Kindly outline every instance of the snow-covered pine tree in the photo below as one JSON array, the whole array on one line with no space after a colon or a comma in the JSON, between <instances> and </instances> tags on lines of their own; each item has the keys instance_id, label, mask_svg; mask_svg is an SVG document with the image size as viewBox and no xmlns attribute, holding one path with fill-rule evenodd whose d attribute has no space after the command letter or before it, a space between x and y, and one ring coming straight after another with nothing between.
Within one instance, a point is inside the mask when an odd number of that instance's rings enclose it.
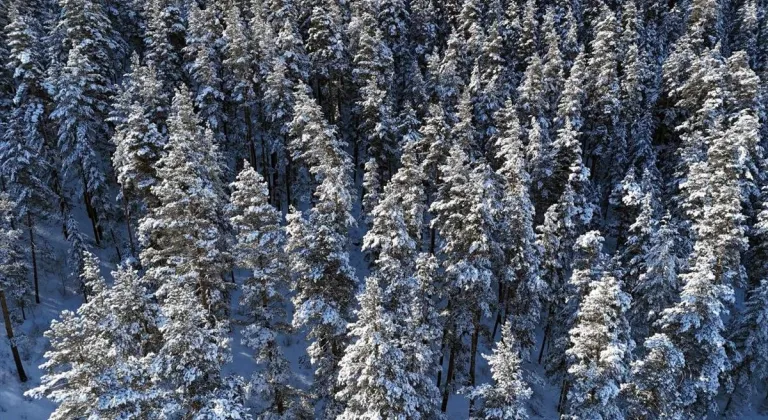
<instances>
[{"instance_id":1,"label":"snow-covered pine tree","mask_svg":"<svg viewBox=\"0 0 768 420\"><path fill-rule=\"evenodd\" d=\"M154 164L160 157L166 141L165 134L165 119L170 102L164 95L164 87L160 81L153 63L145 65L139 64L138 55L132 57L132 70L125 78L121 90L116 97L110 119L116 126L112 141L115 147L112 162L124 201L128 207L125 217L132 221L158 205L157 201L150 189L159 182Z\"/></svg>"},{"instance_id":2,"label":"snow-covered pine tree","mask_svg":"<svg viewBox=\"0 0 768 420\"><path fill-rule=\"evenodd\" d=\"M432 224L439 234L443 242L439 253L445 272L448 307L445 327L448 334L444 346L448 353L448 367L445 383L441 384L443 392L442 411L446 410L449 396L456 382L475 386L476 353L482 318L489 315L493 296L492 285L493 281L492 262L492 217L484 199L486 192L484 162L471 162L459 144L454 144L446 161L440 168L442 183L439 188L437 199L430 205L430 212L435 215Z\"/></svg>"},{"instance_id":3,"label":"snow-covered pine tree","mask_svg":"<svg viewBox=\"0 0 768 420\"><path fill-rule=\"evenodd\" d=\"M521 133L513 101L508 100L505 107L495 116L501 129L496 139L496 157L500 165L497 173L504 181L504 186L500 219L497 227L505 256L505 271L503 277L504 291L510 298L503 297L502 301L508 308L507 324L524 353L535 344L535 332L540 318L546 285L539 276L539 252L537 248L534 227L535 210L530 198L530 177L525 167L525 159Z\"/></svg>"},{"instance_id":4,"label":"snow-covered pine tree","mask_svg":"<svg viewBox=\"0 0 768 420\"><path fill-rule=\"evenodd\" d=\"M565 65L560 47L561 42L556 20L557 18L555 8L551 6L547 8L542 25L543 40L547 50L542 58L543 63L542 67L543 89L546 105L546 116L550 121L554 118L558 103L559 103L565 81Z\"/></svg>"},{"instance_id":5,"label":"snow-covered pine tree","mask_svg":"<svg viewBox=\"0 0 768 420\"><path fill-rule=\"evenodd\" d=\"M198 298L197 284L191 281L185 281L184 275L170 275L182 278L165 291L161 304L161 322L159 329L163 339L161 348L150 357L148 370L159 395L154 409L160 418L212 418L234 420L251 418L244 404L244 385L240 377L227 377L222 370L224 364L231 360L231 354L225 321L213 324L208 310Z\"/></svg>"},{"instance_id":6,"label":"snow-covered pine tree","mask_svg":"<svg viewBox=\"0 0 768 420\"><path fill-rule=\"evenodd\" d=\"M645 340L644 345L645 356L632 362L629 381L621 386L621 393L623 398L627 403L625 415L639 419L664 419L677 420L686 418L682 407L681 394L676 378L680 376L685 366L684 356L675 346L665 334L656 334Z\"/></svg>"},{"instance_id":7,"label":"snow-covered pine tree","mask_svg":"<svg viewBox=\"0 0 768 420\"><path fill-rule=\"evenodd\" d=\"M547 303L549 314L545 330L545 337L539 357L541 359L547 346L558 346L564 351L565 337L568 331L555 318L559 308L566 304L567 296L566 288L567 274L571 264L575 241L587 228L592 221L594 208L589 196L590 185L589 180L589 170L582 164L581 144L578 138L578 132L572 128L570 119L566 119L565 124L558 134L558 142L563 145L560 150L563 161L569 162L569 173L565 188L557 202L546 210L543 223L537 227L537 244L541 250L541 278L547 279L550 299ZM559 372L563 372L563 351L552 350L548 353L560 361L551 364Z\"/></svg>"},{"instance_id":8,"label":"snow-covered pine tree","mask_svg":"<svg viewBox=\"0 0 768 420\"><path fill-rule=\"evenodd\" d=\"M4 183L4 190L10 194L14 202L17 220L26 227L29 253L35 284L39 285L37 260L38 254L35 238L38 221L56 218L51 198L56 195L51 188L54 169L52 155L53 139L49 138L48 114L46 108L49 98L44 88L45 60L43 54L43 30L37 11L19 3L12 5L9 16L10 22L5 28L5 36L9 50L7 69L12 72L15 89L12 105L7 114L8 120L5 131L0 133L0 170ZM39 303L39 290L36 289L36 302Z\"/></svg>"},{"instance_id":9,"label":"snow-covered pine tree","mask_svg":"<svg viewBox=\"0 0 768 420\"><path fill-rule=\"evenodd\" d=\"M365 185L364 202L364 211L370 213L375 206L377 201L376 197L381 194L383 185L392 175L396 164L397 152L396 126L392 117L392 113L386 89L380 89L377 79L373 78L360 92L361 98L359 104L359 118L360 122L358 129L362 145L368 158L365 165L364 178Z\"/></svg>"},{"instance_id":10,"label":"snow-covered pine tree","mask_svg":"<svg viewBox=\"0 0 768 420\"><path fill-rule=\"evenodd\" d=\"M677 254L676 243L679 235L672 224L670 215L666 214L659 223L653 224L654 229L650 235L648 247L640 258L639 268L640 272L636 284L632 287L633 304L628 314L633 326L633 336L642 337L659 318L663 310L671 306L676 300L679 288L677 274L682 265Z\"/></svg>"},{"instance_id":11,"label":"snow-covered pine tree","mask_svg":"<svg viewBox=\"0 0 768 420\"><path fill-rule=\"evenodd\" d=\"M479 137L478 142L484 151L491 149L489 142L494 133L498 130L494 123L494 114L504 106L504 99L508 97L511 92L511 76L507 70L509 64L508 59L504 57L503 33L498 23L493 23L488 32L475 65L479 70L479 84L477 92L473 92L474 114L476 129L476 133Z\"/></svg>"},{"instance_id":12,"label":"snow-covered pine tree","mask_svg":"<svg viewBox=\"0 0 768 420\"><path fill-rule=\"evenodd\" d=\"M605 211L608 201L608 195L624 176L627 163L627 150L625 133L620 121L621 103L619 99L620 89L619 69L620 27L615 14L606 4L600 1L599 16L594 24L595 35L588 48L591 52L586 69L585 88L586 97L584 134L585 138L584 150L588 165L597 170L593 175L600 187L601 205Z\"/></svg>"},{"instance_id":13,"label":"snow-covered pine tree","mask_svg":"<svg viewBox=\"0 0 768 420\"><path fill-rule=\"evenodd\" d=\"M538 12L536 0L526 0L522 7L523 12L520 22L520 37L518 43L518 56L522 59L524 64L530 65L531 61L537 54L539 42L539 37L537 32ZM520 8L520 2L516 2Z\"/></svg>"},{"instance_id":14,"label":"snow-covered pine tree","mask_svg":"<svg viewBox=\"0 0 768 420\"><path fill-rule=\"evenodd\" d=\"M339 381L341 388L335 397L346 406L343 412L336 418L346 420L369 418L423 418L417 409L414 391L408 382L406 356L398 345L397 333L396 314L383 308L383 295L377 276L369 276L366 281L365 291L360 297L361 308L356 322L351 325L350 334L359 338L346 349L344 356L339 363Z\"/></svg>"},{"instance_id":15,"label":"snow-covered pine tree","mask_svg":"<svg viewBox=\"0 0 768 420\"><path fill-rule=\"evenodd\" d=\"M222 35L222 57L221 68L222 88L225 94L224 109L228 136L232 139L229 143L233 149L230 164L234 164L248 157L251 166L255 168L260 164L257 154L257 120L260 116L257 109L256 82L260 80L261 75L257 73L256 57L258 45L252 41L254 37L243 21L241 11L232 4L225 8L223 17L224 29Z\"/></svg>"},{"instance_id":16,"label":"snow-covered pine tree","mask_svg":"<svg viewBox=\"0 0 768 420\"><path fill-rule=\"evenodd\" d=\"M224 82L222 78L222 68L224 41L223 36L223 26L219 20L220 7L214 2L203 9L193 4L190 8L188 18L188 30L184 52L186 57L185 62L185 68L189 76L195 107L200 119L213 133L218 146L221 151L227 158L233 156L237 146L231 143L235 140L229 137L228 123L226 119L225 104ZM227 162L228 171L234 170L234 162ZM227 173L227 178L235 175Z\"/></svg>"},{"instance_id":17,"label":"snow-covered pine tree","mask_svg":"<svg viewBox=\"0 0 768 420\"><path fill-rule=\"evenodd\" d=\"M113 26L108 14L106 2L87 0L57 0L60 12L53 30L56 37L61 37L62 44L55 47L61 49L57 52L65 60L71 50L77 48L81 50L80 54L87 57L95 73L109 83L114 82L121 73L122 66L120 59L128 58L125 53L126 45Z\"/></svg>"},{"instance_id":18,"label":"snow-covered pine tree","mask_svg":"<svg viewBox=\"0 0 768 420\"><path fill-rule=\"evenodd\" d=\"M108 149L106 140L111 130L106 122L108 108L107 99L111 90L109 82L95 61L107 59L98 53L105 51L90 52L93 47L78 43L69 50L67 61L57 78L53 81L56 91L54 99L55 107L51 115L58 125L57 137L58 149L61 156L61 174L77 186L77 193L82 194L85 206L92 223L95 240L100 243L103 234L108 225L111 213L114 211L107 183L107 170L104 156Z\"/></svg>"},{"instance_id":19,"label":"snow-covered pine tree","mask_svg":"<svg viewBox=\"0 0 768 420\"><path fill-rule=\"evenodd\" d=\"M568 384L564 418L571 419L585 419L594 418L615 419L624 418L619 402L619 387L627 378L629 371L628 363L634 346L625 315L630 305L630 296L621 290L621 283L607 270L599 273L589 280L589 284L575 284L587 293L580 300L574 326L569 332L570 348L565 352L568 359ZM575 272L572 282L581 281Z\"/></svg>"},{"instance_id":20,"label":"snow-covered pine tree","mask_svg":"<svg viewBox=\"0 0 768 420\"><path fill-rule=\"evenodd\" d=\"M533 394L531 389L525 380L522 367L521 350L513 334L511 322L509 318L502 326L502 338L493 350L492 354L483 356L488 360L493 378L493 384L484 384L471 390L470 395L482 399L482 405L478 410L476 419L501 420L523 420L529 417L526 404Z\"/></svg>"},{"instance_id":21,"label":"snow-covered pine tree","mask_svg":"<svg viewBox=\"0 0 768 420\"><path fill-rule=\"evenodd\" d=\"M366 283L366 290L360 298L362 310L352 334L360 339L348 347L343 360L340 380L344 388L336 397L347 398L353 395L361 395L345 411L345 416L378 416L389 417L402 415L408 418L432 418L437 415L439 392L431 376L435 369L434 342L428 341L437 339L437 332L433 327L435 319L428 314L431 309L424 306L435 304L430 287L434 280L434 273L426 267L427 261L417 260L425 208L425 196L415 148L417 140L405 145L403 165L386 187L381 200L374 209L372 225L364 239L363 249L374 256L374 267ZM368 410L361 401L378 400ZM366 365L368 369L360 369L360 365ZM375 348L388 348L380 351Z\"/></svg>"},{"instance_id":22,"label":"snow-covered pine tree","mask_svg":"<svg viewBox=\"0 0 768 420\"><path fill-rule=\"evenodd\" d=\"M243 343L253 350L255 361L264 364L263 368L256 372L251 380L252 389L266 405L259 415L299 418L304 409L304 394L290 385L292 374L278 342L278 334L285 331L285 308L288 303L284 296L289 288L289 274L284 250L285 234L281 225L281 214L268 203L269 191L265 181L247 162L233 184L229 211L230 221L236 233L237 244L234 251L236 264L240 267L250 270L251 274L244 283L240 306L242 312L248 316L249 324L243 332Z\"/></svg>"},{"instance_id":23,"label":"snow-covered pine tree","mask_svg":"<svg viewBox=\"0 0 768 420\"><path fill-rule=\"evenodd\" d=\"M38 398L45 396L52 399L59 405L51 415L51 419L61 419L94 416L99 417L99 398L109 385L101 380L101 375L114 360L109 355L109 342L105 337L101 322L108 310L105 306L103 292L106 288L104 280L97 272L87 278L89 288L99 292L91 296L91 300L81 306L76 313L66 310L61 313L59 320L53 320L49 329L44 335L50 340L51 348L45 354L46 362L39 367L49 372L41 377L41 386L28 391L28 395ZM79 258L86 258L89 253L85 252Z\"/></svg>"},{"instance_id":24,"label":"snow-covered pine tree","mask_svg":"<svg viewBox=\"0 0 768 420\"><path fill-rule=\"evenodd\" d=\"M171 96L182 79L183 49L186 33L186 8L183 0L147 0L144 11L146 24L144 39L146 54L145 58L148 63L153 63L157 69L159 79L163 81L164 95Z\"/></svg>"},{"instance_id":25,"label":"snow-covered pine tree","mask_svg":"<svg viewBox=\"0 0 768 420\"><path fill-rule=\"evenodd\" d=\"M291 147L296 157L308 167L317 184L314 194L314 204L307 218L293 209L288 218L288 240L286 248L290 255L289 265L294 281L295 295L293 299L295 309L293 323L294 327L307 329L308 338L312 341L307 350L315 372L314 391L320 401L325 403L325 415L338 414L343 408L329 399L337 390L336 379L339 361L342 357L347 340L347 323L350 318L357 283L350 263L347 246L349 228L356 223L351 213L350 177L351 161L345 150L345 143L337 138L335 130L324 120L320 107L308 94L306 85L300 83L295 92L296 102L294 119L291 124Z\"/></svg>"},{"instance_id":26,"label":"snow-covered pine tree","mask_svg":"<svg viewBox=\"0 0 768 420\"><path fill-rule=\"evenodd\" d=\"M278 57L272 60L272 66L264 81L262 106L266 121L267 143L265 148L269 155L269 165L272 169L270 172L273 198L273 202L282 203L281 189L286 193L286 201L290 204L292 200L291 189L291 180L292 152L289 151L289 132L295 104L294 93L293 93L296 83L289 78L285 62ZM279 175L283 176L281 181Z\"/></svg>"},{"instance_id":27,"label":"snow-covered pine tree","mask_svg":"<svg viewBox=\"0 0 768 420\"><path fill-rule=\"evenodd\" d=\"M262 177L251 167L246 165L232 185L231 203L229 210L230 222L236 232L236 245L234 253L238 266L250 270L251 274L243 287L243 295L240 303L242 311L250 317L253 323L263 327L279 329L282 322L282 313L287 302L283 296L289 285L286 256L283 249L285 245L285 234L281 226L281 214L268 203L268 190Z\"/></svg>"},{"instance_id":28,"label":"snow-covered pine tree","mask_svg":"<svg viewBox=\"0 0 768 420\"><path fill-rule=\"evenodd\" d=\"M742 207L742 199L749 160L758 138L758 121L751 106L752 100L725 101L726 106L735 103L736 110L725 119L723 104L705 102L700 112L708 112L699 126L691 132L705 143L706 159L690 165L688 179L682 186L691 199L700 204L699 208L689 207L695 241L687 272L680 275L682 286L679 303L664 311L659 324L685 358L688 368L680 379L683 405L694 415L703 416L715 409L714 399L720 388L720 375L731 368L725 349L723 316L734 299L733 284L743 284L744 270L740 256L747 244ZM718 54L710 54L701 63L705 66L697 71L710 75L706 80L717 83L723 71L705 65L719 63ZM732 87L731 94L743 99L753 96ZM745 82L751 80L748 72L739 78Z\"/></svg>"},{"instance_id":29,"label":"snow-covered pine tree","mask_svg":"<svg viewBox=\"0 0 768 420\"><path fill-rule=\"evenodd\" d=\"M23 245L23 232L19 229L14 228L15 211L13 203L7 193L0 193L0 286L12 305L12 314L16 322L26 318L25 308L29 306L32 300L33 288L29 281L29 270Z\"/></svg>"},{"instance_id":30,"label":"snow-covered pine tree","mask_svg":"<svg viewBox=\"0 0 768 420\"><path fill-rule=\"evenodd\" d=\"M160 338L157 327L157 309L134 271L125 266L113 273L115 285L109 290L98 269L98 260L86 251L80 254L89 270L83 271L83 280L87 289L91 291L90 299L75 312L63 311L59 320L52 321L50 329L45 334L51 342L51 348L45 355L46 361L41 367L49 372L41 378L41 386L28 391L27 395L37 398L45 396L59 404L51 419L66 419L76 417L115 418L160 418L159 406L155 405L160 395L151 382L147 356L159 348Z\"/></svg>"},{"instance_id":31,"label":"snow-covered pine tree","mask_svg":"<svg viewBox=\"0 0 768 420\"><path fill-rule=\"evenodd\" d=\"M311 65L310 84L326 116L330 122L335 122L340 113L339 102L343 93L343 82L349 67L348 44L344 38L345 34L341 27L341 11L336 0L324 0L312 8L309 25L309 35L307 41L306 48Z\"/></svg>"},{"instance_id":32,"label":"snow-covered pine tree","mask_svg":"<svg viewBox=\"0 0 768 420\"><path fill-rule=\"evenodd\" d=\"M159 183L152 187L152 192L157 198L159 205L140 220L139 233L143 249L140 256L142 263L147 269L146 275L158 288L158 295L162 301L169 292L183 284L189 283L209 315L220 319L227 311L227 297L229 286L222 275L230 269L230 256L226 247L225 220L223 213L223 187L221 183L218 154L211 132L200 127L200 119L195 115L188 89L183 87L177 91L172 104L168 125L169 136L164 155L157 163L156 168Z\"/></svg>"}]
</instances>

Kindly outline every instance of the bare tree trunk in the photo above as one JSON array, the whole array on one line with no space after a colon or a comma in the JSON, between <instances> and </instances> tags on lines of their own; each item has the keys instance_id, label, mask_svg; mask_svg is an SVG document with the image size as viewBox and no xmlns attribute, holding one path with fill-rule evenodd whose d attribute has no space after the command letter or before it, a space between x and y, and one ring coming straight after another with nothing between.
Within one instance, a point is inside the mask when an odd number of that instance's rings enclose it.
<instances>
[{"instance_id":1,"label":"bare tree trunk","mask_svg":"<svg viewBox=\"0 0 768 420\"><path fill-rule=\"evenodd\" d=\"M558 409L558 413L563 413L567 400L567 395L570 385L570 384L567 380L563 380L563 385L561 391L557 409Z\"/></svg>"},{"instance_id":2,"label":"bare tree trunk","mask_svg":"<svg viewBox=\"0 0 768 420\"><path fill-rule=\"evenodd\" d=\"M136 256L136 250L134 241L133 236L133 231L131 221L131 215L127 200L124 191L122 195L123 199L124 215L126 222L126 226L128 234L130 250L131 250L131 255Z\"/></svg>"},{"instance_id":3,"label":"bare tree trunk","mask_svg":"<svg viewBox=\"0 0 768 420\"><path fill-rule=\"evenodd\" d=\"M11 347L12 353L17 370L20 381L25 382L27 381L27 377L23 367L17 347L13 339L14 336L10 317L4 291L0 289L0 306L1 304L8 339Z\"/></svg>"},{"instance_id":4,"label":"bare tree trunk","mask_svg":"<svg viewBox=\"0 0 768 420\"><path fill-rule=\"evenodd\" d=\"M27 224L29 236L31 257L32 260L33 276L35 291L35 300L38 305L40 303L39 290L39 280L37 262L36 249L36 245L34 239L34 231L33 220L30 212L27 210Z\"/></svg>"},{"instance_id":5,"label":"bare tree trunk","mask_svg":"<svg viewBox=\"0 0 768 420\"><path fill-rule=\"evenodd\" d=\"M551 322L552 312L550 309L545 329L540 351L538 358L538 363L541 364L547 343L548 342L551 328Z\"/></svg>"},{"instance_id":6,"label":"bare tree trunk","mask_svg":"<svg viewBox=\"0 0 768 420\"><path fill-rule=\"evenodd\" d=\"M446 326L443 330L443 332L440 351L440 355L438 365L438 369L436 383L439 389L442 380L443 368L445 350L446 342L448 334L448 329Z\"/></svg>"},{"instance_id":7,"label":"bare tree trunk","mask_svg":"<svg viewBox=\"0 0 768 420\"><path fill-rule=\"evenodd\" d=\"M451 350L450 353L445 385L443 389L443 395L441 407L441 412L446 412L449 399L450 396L451 384L453 380L455 366L455 362L456 350L455 346L451 346Z\"/></svg>"},{"instance_id":8,"label":"bare tree trunk","mask_svg":"<svg viewBox=\"0 0 768 420\"><path fill-rule=\"evenodd\" d=\"M286 148L286 166L285 170L284 179L286 195L286 202L289 209L292 204L291 184L292 170L293 170L292 165L292 159L288 150Z\"/></svg>"},{"instance_id":9,"label":"bare tree trunk","mask_svg":"<svg viewBox=\"0 0 768 420\"><path fill-rule=\"evenodd\" d=\"M122 261L122 256L117 238L114 232L114 229L110 228L110 234L114 243L118 258L119 261Z\"/></svg>"},{"instance_id":10,"label":"bare tree trunk","mask_svg":"<svg viewBox=\"0 0 768 420\"><path fill-rule=\"evenodd\" d=\"M470 387L474 387L476 384L476 363L479 338L480 322L480 314L477 310L474 315L473 324L473 332L471 344L470 365L469 379L470 383ZM471 418L474 412L475 404L475 398L471 397L469 403L469 413Z\"/></svg>"}]
</instances>

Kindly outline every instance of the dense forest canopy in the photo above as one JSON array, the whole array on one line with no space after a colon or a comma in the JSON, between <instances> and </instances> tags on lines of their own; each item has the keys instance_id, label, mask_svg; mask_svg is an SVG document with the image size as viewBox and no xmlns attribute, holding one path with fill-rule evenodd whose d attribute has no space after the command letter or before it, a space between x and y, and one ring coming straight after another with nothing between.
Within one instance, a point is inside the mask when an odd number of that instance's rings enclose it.
<instances>
[{"instance_id":1,"label":"dense forest canopy","mask_svg":"<svg viewBox=\"0 0 768 420\"><path fill-rule=\"evenodd\" d=\"M10 325L20 329L52 288L45 262L60 253L81 306L61 313L47 328L42 375L25 395L55 402L51 419L518 419L559 415L564 419L698 419L713 416L738 417L768 409L768 138L768 0L0 0L0 285L7 299ZM247 374L232 363L233 345L245 348L257 367ZM117 258L108 277L99 258L108 250ZM61 250L43 247L51 235L67 243Z\"/></svg>"}]
</instances>

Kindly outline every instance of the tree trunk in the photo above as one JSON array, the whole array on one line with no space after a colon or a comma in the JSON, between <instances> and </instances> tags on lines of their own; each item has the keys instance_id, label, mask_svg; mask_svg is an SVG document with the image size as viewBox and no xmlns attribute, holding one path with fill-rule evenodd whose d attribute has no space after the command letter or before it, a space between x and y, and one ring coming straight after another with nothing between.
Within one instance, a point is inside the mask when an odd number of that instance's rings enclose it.
<instances>
[{"instance_id":1,"label":"tree trunk","mask_svg":"<svg viewBox=\"0 0 768 420\"><path fill-rule=\"evenodd\" d=\"M126 226L129 240L129 244L132 256L136 256L136 250L134 241L133 236L131 220L131 215L127 200L124 192L122 193L123 199L124 215L126 222Z\"/></svg>"},{"instance_id":2,"label":"tree trunk","mask_svg":"<svg viewBox=\"0 0 768 420\"><path fill-rule=\"evenodd\" d=\"M479 338L480 322L480 312L476 310L473 321L473 332L471 344L470 365L469 379L470 383L470 387L474 387L476 384L476 363ZM475 400L474 398L470 398L469 405L469 413L471 418L474 412Z\"/></svg>"},{"instance_id":3,"label":"tree trunk","mask_svg":"<svg viewBox=\"0 0 768 420\"><path fill-rule=\"evenodd\" d=\"M246 129L246 142L248 146L249 152L249 159L251 166L255 169L257 169L257 161L256 150L253 132L253 125L251 117L251 113L250 109L247 105L244 110L244 114Z\"/></svg>"},{"instance_id":4,"label":"tree trunk","mask_svg":"<svg viewBox=\"0 0 768 420\"><path fill-rule=\"evenodd\" d=\"M1 304L8 339L11 347L12 353L17 370L20 381L25 382L27 381L27 377L23 367L17 347L13 339L13 331L10 317L4 291L0 289L0 306Z\"/></svg>"},{"instance_id":5,"label":"tree trunk","mask_svg":"<svg viewBox=\"0 0 768 420\"><path fill-rule=\"evenodd\" d=\"M33 278L35 290L35 301L38 305L40 303L39 290L39 280L37 263L36 250L36 245L34 239L34 231L33 220L30 212L27 210L27 224L29 236L31 257L32 261L33 274Z\"/></svg>"},{"instance_id":6,"label":"tree trunk","mask_svg":"<svg viewBox=\"0 0 768 420\"><path fill-rule=\"evenodd\" d=\"M560 396L557 409L558 409L558 413L562 414L564 409L565 409L565 405L567 401L567 394L569 389L570 383L566 380L564 380L560 395Z\"/></svg>"},{"instance_id":7,"label":"tree trunk","mask_svg":"<svg viewBox=\"0 0 768 420\"><path fill-rule=\"evenodd\" d=\"M448 334L448 329L446 326L443 331L442 339L441 343L440 354L438 365L438 369L436 383L439 389L441 383L443 371L443 367L445 350L446 342Z\"/></svg>"},{"instance_id":8,"label":"tree trunk","mask_svg":"<svg viewBox=\"0 0 768 420\"><path fill-rule=\"evenodd\" d=\"M453 380L455 366L455 362L456 350L455 346L451 346L451 349L449 358L448 369L446 375L446 380L445 385L443 389L443 395L441 407L441 411L444 413L446 412L449 399L450 396L451 384Z\"/></svg>"},{"instance_id":9,"label":"tree trunk","mask_svg":"<svg viewBox=\"0 0 768 420\"><path fill-rule=\"evenodd\" d=\"M292 172L293 168L292 167L292 159L287 149L286 150L286 165L284 177L284 181L286 194L286 203L289 209L292 204L291 184Z\"/></svg>"},{"instance_id":10,"label":"tree trunk","mask_svg":"<svg viewBox=\"0 0 768 420\"><path fill-rule=\"evenodd\" d=\"M273 192L273 204L280 210L282 206L281 202L281 198L279 195L279 171L278 156L276 152L272 152L271 157L272 175L271 173Z\"/></svg>"},{"instance_id":11,"label":"tree trunk","mask_svg":"<svg viewBox=\"0 0 768 420\"><path fill-rule=\"evenodd\" d=\"M538 363L541 364L545 349L549 338L551 326L551 322L548 316L547 323L545 329L540 351L538 358ZM551 316L551 312L550 310L550 314Z\"/></svg>"},{"instance_id":12,"label":"tree trunk","mask_svg":"<svg viewBox=\"0 0 768 420\"><path fill-rule=\"evenodd\" d=\"M123 260L118 241L116 236L114 232L114 229L110 228L110 234L115 245L116 253L117 251L118 260L121 261Z\"/></svg>"}]
</instances>

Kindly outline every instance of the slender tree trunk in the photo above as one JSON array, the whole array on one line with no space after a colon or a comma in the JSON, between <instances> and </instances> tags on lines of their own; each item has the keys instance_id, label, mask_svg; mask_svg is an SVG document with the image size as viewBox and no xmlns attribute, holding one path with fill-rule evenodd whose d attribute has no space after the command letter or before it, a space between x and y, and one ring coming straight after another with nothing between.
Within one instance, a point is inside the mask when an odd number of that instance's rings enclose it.
<instances>
[{"instance_id":1,"label":"slender tree trunk","mask_svg":"<svg viewBox=\"0 0 768 420\"><path fill-rule=\"evenodd\" d=\"M278 156L276 152L271 153L271 161L272 171L271 178L272 176L273 196L273 202L279 210L282 208L282 200L280 196L279 182L278 178L279 174Z\"/></svg>"},{"instance_id":2,"label":"slender tree trunk","mask_svg":"<svg viewBox=\"0 0 768 420\"><path fill-rule=\"evenodd\" d=\"M133 236L133 231L131 221L131 215L130 210L128 205L128 201L125 195L124 191L122 195L123 199L123 203L124 215L126 223L126 227L128 235L130 249L131 251L131 255L136 256L136 250L134 241Z\"/></svg>"},{"instance_id":3,"label":"slender tree trunk","mask_svg":"<svg viewBox=\"0 0 768 420\"><path fill-rule=\"evenodd\" d=\"M541 347L538 358L538 363L541 364L547 343L549 338L551 327L550 317L548 317L541 346ZM550 310L550 314L551 316L551 312Z\"/></svg>"},{"instance_id":4,"label":"slender tree trunk","mask_svg":"<svg viewBox=\"0 0 768 420\"><path fill-rule=\"evenodd\" d=\"M32 262L33 274L33 278L35 290L35 301L38 305L40 303L39 290L39 280L37 262L36 250L36 246L34 238L34 229L33 220L30 212L27 210L27 226L29 235L30 249Z\"/></svg>"},{"instance_id":5,"label":"slender tree trunk","mask_svg":"<svg viewBox=\"0 0 768 420\"><path fill-rule=\"evenodd\" d=\"M286 203L289 209L292 204L291 182L293 166L292 163L292 159L288 150L286 148L286 165L284 177L285 177L284 181L285 185L286 197Z\"/></svg>"},{"instance_id":6,"label":"slender tree trunk","mask_svg":"<svg viewBox=\"0 0 768 420\"><path fill-rule=\"evenodd\" d=\"M563 380L563 385L561 391L558 405L557 410L558 408L558 413L562 414L565 408L565 406L567 402L567 394L570 386L570 382L566 380Z\"/></svg>"},{"instance_id":7,"label":"slender tree trunk","mask_svg":"<svg viewBox=\"0 0 768 420\"><path fill-rule=\"evenodd\" d=\"M251 165L255 170L258 167L257 162L256 148L254 139L253 130L253 125L251 119L251 112L249 107L245 107L244 114L246 129L246 141L248 145L249 151L249 160Z\"/></svg>"},{"instance_id":8,"label":"slender tree trunk","mask_svg":"<svg viewBox=\"0 0 768 420\"><path fill-rule=\"evenodd\" d=\"M491 337L491 341L494 341L496 333L499 327L502 322L502 312L506 306L502 303L506 300L505 292L506 294L506 289L503 282L499 282L498 291L498 304L497 315L494 324L493 331Z\"/></svg>"},{"instance_id":9,"label":"slender tree trunk","mask_svg":"<svg viewBox=\"0 0 768 420\"><path fill-rule=\"evenodd\" d=\"M452 345L451 348L448 365L448 369L446 375L446 381L443 390L443 394L441 407L441 411L444 413L446 412L449 399L451 391L451 384L453 380L455 365L456 347Z\"/></svg>"},{"instance_id":10,"label":"slender tree trunk","mask_svg":"<svg viewBox=\"0 0 768 420\"><path fill-rule=\"evenodd\" d=\"M470 383L470 387L474 387L476 384L476 363L479 338L480 322L480 312L476 310L473 321L473 332L471 344L470 365L469 379ZM469 405L469 411L470 417L474 414L475 398L470 398Z\"/></svg>"},{"instance_id":11,"label":"slender tree trunk","mask_svg":"<svg viewBox=\"0 0 768 420\"><path fill-rule=\"evenodd\" d=\"M262 170L263 176L266 182L268 187L269 197L269 203L274 205L274 190L273 181L270 175L270 167L269 163L270 153L269 155L265 139L265 135L262 133L260 136L260 144L262 155L261 154L262 166Z\"/></svg>"},{"instance_id":12,"label":"slender tree trunk","mask_svg":"<svg viewBox=\"0 0 768 420\"><path fill-rule=\"evenodd\" d=\"M116 236L114 232L114 229L110 228L110 234L114 243L118 258L119 261L122 261L122 252L121 254L119 243Z\"/></svg>"},{"instance_id":13,"label":"slender tree trunk","mask_svg":"<svg viewBox=\"0 0 768 420\"><path fill-rule=\"evenodd\" d=\"M448 329L446 326L443 331L441 343L440 354L438 365L438 369L436 381L438 388L440 387L442 379L445 350L447 337L448 337Z\"/></svg>"},{"instance_id":14,"label":"slender tree trunk","mask_svg":"<svg viewBox=\"0 0 768 420\"><path fill-rule=\"evenodd\" d=\"M96 245L100 245L101 239L101 234L98 223L98 216L96 212L91 203L91 198L90 194L83 164L81 161L80 166L80 170L82 175L83 189L83 198L89 218L90 218L94 234Z\"/></svg>"},{"instance_id":15,"label":"slender tree trunk","mask_svg":"<svg viewBox=\"0 0 768 420\"><path fill-rule=\"evenodd\" d=\"M23 367L17 347L13 339L14 336L9 312L4 291L0 289L0 306L1 304L7 335L11 348L13 357L17 370L20 381L25 382L27 381L27 377Z\"/></svg>"}]
</instances>

